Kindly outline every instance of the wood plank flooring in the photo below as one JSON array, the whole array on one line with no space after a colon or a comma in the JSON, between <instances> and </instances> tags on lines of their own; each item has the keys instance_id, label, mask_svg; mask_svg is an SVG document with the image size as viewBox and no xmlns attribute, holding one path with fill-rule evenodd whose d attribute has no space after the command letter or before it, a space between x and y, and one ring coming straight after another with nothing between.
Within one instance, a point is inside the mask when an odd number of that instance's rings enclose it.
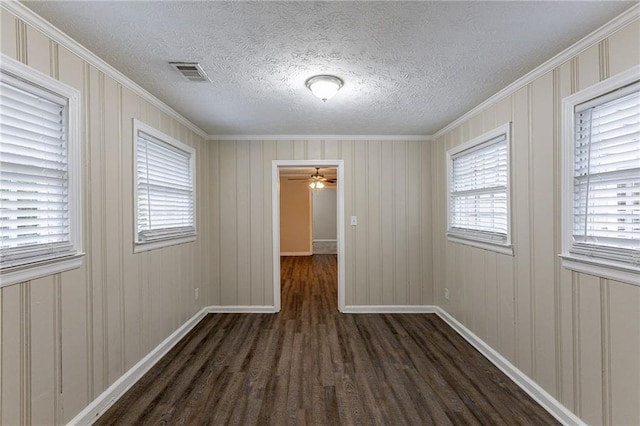
<instances>
[{"instance_id":1,"label":"wood plank flooring","mask_svg":"<svg viewBox=\"0 0 640 426\"><path fill-rule=\"evenodd\" d=\"M430 314L341 314L337 312L336 255L316 255L309 257L282 257L282 311L278 314L209 314L113 406L95 423L101 425L178 424L296 425L300 424L435 425L483 424L488 425L557 425L555 420L438 317Z\"/></svg>"}]
</instances>

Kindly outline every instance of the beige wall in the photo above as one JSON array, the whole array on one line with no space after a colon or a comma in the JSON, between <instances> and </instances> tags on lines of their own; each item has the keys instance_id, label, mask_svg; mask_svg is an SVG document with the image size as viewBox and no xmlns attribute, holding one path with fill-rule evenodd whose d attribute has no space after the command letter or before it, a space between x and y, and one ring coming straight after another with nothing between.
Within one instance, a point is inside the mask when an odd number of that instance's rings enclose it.
<instances>
[{"instance_id":1,"label":"beige wall","mask_svg":"<svg viewBox=\"0 0 640 426\"><path fill-rule=\"evenodd\" d=\"M498 101L434 141L433 167L434 175L434 262L435 303L446 310L532 378L541 386L589 424L639 425L640 419L640 287L569 271L561 267L557 255L560 251L560 162L561 142L560 101L566 96L640 63L640 24L635 22L512 94ZM515 253L513 257L449 242L445 239L446 223L446 150L509 121L513 122L512 157L512 224ZM450 300L444 300L444 288L450 289Z\"/></svg>"},{"instance_id":2,"label":"beige wall","mask_svg":"<svg viewBox=\"0 0 640 426\"><path fill-rule=\"evenodd\" d=\"M303 181L292 181L286 178L280 177L280 249L281 255L287 253L312 254L312 213L310 189L307 183Z\"/></svg>"},{"instance_id":3,"label":"beige wall","mask_svg":"<svg viewBox=\"0 0 640 426\"><path fill-rule=\"evenodd\" d=\"M589 423L640 424L638 377L640 373L640 287L562 270L555 255L559 252L559 103L562 97L639 63L637 22L488 108L433 142L360 140L205 141L182 124L103 73L3 10L0 35L2 52L81 90L84 104L83 159L85 265L80 269L0 289L0 424L65 423L204 305L273 305L271 160L342 159L345 164L346 305L440 305ZM513 203L515 257L448 243L444 237L446 223L445 150L508 121L513 121L514 196ZM138 118L197 149L198 242L133 255L131 117ZM350 215L358 215L357 227L348 225ZM443 299L444 287L451 289L451 300ZM194 288L200 288L200 300L194 300Z\"/></svg>"},{"instance_id":4,"label":"beige wall","mask_svg":"<svg viewBox=\"0 0 640 426\"><path fill-rule=\"evenodd\" d=\"M208 142L107 75L1 8L1 51L80 90L83 98L83 245L87 254L83 268L0 289L0 424L60 424L70 420L117 379L205 305L273 305L271 195L271 161L275 159L344 159L346 216L358 214L359 226L346 228L346 304L432 304L430 209L431 199L431 146L423 141L304 140ZM133 255L132 135L131 120L133 116L196 148L198 242ZM200 300L194 301L194 288L200 288Z\"/></svg>"},{"instance_id":5,"label":"beige wall","mask_svg":"<svg viewBox=\"0 0 640 426\"><path fill-rule=\"evenodd\" d=\"M334 140L231 141L211 141L212 159L211 169L218 172L211 189L213 194L211 216L214 227L214 241L219 242L213 252L219 253L219 279L214 289L213 303L224 305L273 305L271 170L273 160L344 159L345 183L346 305L420 305L433 303L431 264L431 144L422 141ZM350 215L358 215L358 226L349 226Z\"/></svg>"},{"instance_id":6,"label":"beige wall","mask_svg":"<svg viewBox=\"0 0 640 426\"><path fill-rule=\"evenodd\" d=\"M212 273L209 218L210 202L208 187L210 146L198 136L92 66L2 9L1 24L2 52L72 86L81 91L83 106L82 152L83 156L83 247L87 254L82 268L0 289L0 425L66 423L125 372L204 306L211 305ZM199 236L196 242L133 255L132 117L136 118L196 148L198 193L197 202ZM201 288L200 300L194 300L195 287Z\"/></svg>"}]
</instances>

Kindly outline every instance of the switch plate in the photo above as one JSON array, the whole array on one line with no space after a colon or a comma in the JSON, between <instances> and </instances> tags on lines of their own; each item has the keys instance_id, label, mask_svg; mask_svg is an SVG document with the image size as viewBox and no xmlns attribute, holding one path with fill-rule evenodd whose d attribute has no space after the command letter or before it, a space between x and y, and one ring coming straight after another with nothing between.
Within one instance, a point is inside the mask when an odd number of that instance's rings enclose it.
<instances>
[{"instance_id":1,"label":"switch plate","mask_svg":"<svg viewBox=\"0 0 640 426\"><path fill-rule=\"evenodd\" d=\"M351 216L351 224L352 226L356 226L357 224L357 216Z\"/></svg>"},{"instance_id":2,"label":"switch plate","mask_svg":"<svg viewBox=\"0 0 640 426\"><path fill-rule=\"evenodd\" d=\"M444 290L444 296L446 300L449 300L450 296L449 290L450 289L446 288Z\"/></svg>"},{"instance_id":3,"label":"switch plate","mask_svg":"<svg viewBox=\"0 0 640 426\"><path fill-rule=\"evenodd\" d=\"M194 294L195 300L198 300L199 298L199 288L195 288L195 290Z\"/></svg>"}]
</instances>

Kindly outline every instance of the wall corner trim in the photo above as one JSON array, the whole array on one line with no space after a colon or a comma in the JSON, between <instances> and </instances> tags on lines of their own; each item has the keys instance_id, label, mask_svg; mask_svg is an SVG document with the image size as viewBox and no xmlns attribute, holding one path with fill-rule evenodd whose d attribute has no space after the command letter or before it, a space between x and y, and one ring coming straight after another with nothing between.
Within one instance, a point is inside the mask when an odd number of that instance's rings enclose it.
<instances>
[{"instance_id":1,"label":"wall corner trim","mask_svg":"<svg viewBox=\"0 0 640 426\"><path fill-rule=\"evenodd\" d=\"M164 356L192 329L210 312L208 307L205 307L188 320L180 327L119 378L84 409L69 421L68 425L84 425L91 424L101 415L105 412L139 380Z\"/></svg>"},{"instance_id":2,"label":"wall corner trim","mask_svg":"<svg viewBox=\"0 0 640 426\"><path fill-rule=\"evenodd\" d=\"M463 115L436 132L432 135L432 139L436 140L445 134L495 103L504 98L511 95L521 88L531 83L561 65L575 56L588 49L619 30L628 24L640 18L640 3L632 7L561 52L526 74L484 101Z\"/></svg>"},{"instance_id":3,"label":"wall corner trim","mask_svg":"<svg viewBox=\"0 0 640 426\"><path fill-rule=\"evenodd\" d=\"M103 60L92 52L24 5L18 1L1 1L0 6L13 14L42 33L95 67L99 70L112 78L123 86L127 88L198 135L205 140L209 139L207 133L159 99L144 89L139 85Z\"/></svg>"},{"instance_id":4,"label":"wall corner trim","mask_svg":"<svg viewBox=\"0 0 640 426\"><path fill-rule=\"evenodd\" d=\"M499 353L443 309L437 306L434 312L458 333L499 369L504 373L539 404L560 422L565 425L586 426L584 422L546 391Z\"/></svg>"}]
</instances>

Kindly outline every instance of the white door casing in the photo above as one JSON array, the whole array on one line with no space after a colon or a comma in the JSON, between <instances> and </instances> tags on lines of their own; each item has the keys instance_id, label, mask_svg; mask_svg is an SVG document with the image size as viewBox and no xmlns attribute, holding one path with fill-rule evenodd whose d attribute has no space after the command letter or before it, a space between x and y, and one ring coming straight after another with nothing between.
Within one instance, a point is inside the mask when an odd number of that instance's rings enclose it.
<instances>
[{"instance_id":1,"label":"white door casing","mask_svg":"<svg viewBox=\"0 0 640 426\"><path fill-rule=\"evenodd\" d=\"M286 167L335 167L337 171L337 243L338 269L337 273L338 279L338 308L340 312L344 312L345 304L345 235L344 212L344 160L272 160L272 208L273 264L274 304L275 313L281 311L281 287L280 264L280 218L279 169Z\"/></svg>"}]
</instances>

